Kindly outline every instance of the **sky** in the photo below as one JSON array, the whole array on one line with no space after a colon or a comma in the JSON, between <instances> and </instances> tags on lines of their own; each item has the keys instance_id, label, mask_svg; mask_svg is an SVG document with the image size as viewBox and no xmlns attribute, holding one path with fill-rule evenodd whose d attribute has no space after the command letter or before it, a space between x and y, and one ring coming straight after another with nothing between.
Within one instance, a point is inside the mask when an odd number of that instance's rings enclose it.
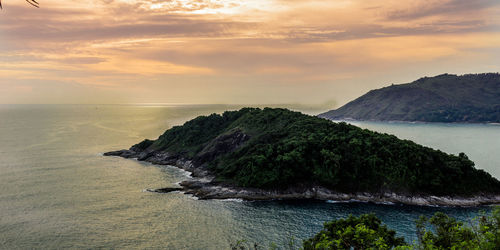
<instances>
[{"instance_id":1,"label":"sky","mask_svg":"<svg viewBox=\"0 0 500 250\"><path fill-rule=\"evenodd\" d=\"M500 64L500 1L496 0L303 0L150 0L96 0L92 1L56 0L38 0L41 8L35 8L21 0L3 0L0 15L0 103L107 103L175 103L270 104L295 103L328 109L338 107L372 89L394 84L410 82L421 77L449 73L456 74L498 72Z\"/></svg>"}]
</instances>

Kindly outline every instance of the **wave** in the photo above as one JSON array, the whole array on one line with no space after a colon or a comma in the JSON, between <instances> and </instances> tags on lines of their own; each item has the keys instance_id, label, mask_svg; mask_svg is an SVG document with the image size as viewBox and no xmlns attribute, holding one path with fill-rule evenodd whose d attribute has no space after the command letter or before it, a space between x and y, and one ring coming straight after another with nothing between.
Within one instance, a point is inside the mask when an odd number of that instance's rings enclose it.
<instances>
[{"instance_id":1,"label":"wave","mask_svg":"<svg viewBox=\"0 0 500 250\"><path fill-rule=\"evenodd\" d=\"M193 199L194 200L199 200L199 198L191 194L185 194L185 192L181 191L178 192L181 193L188 197L189 198Z\"/></svg>"},{"instance_id":2,"label":"wave","mask_svg":"<svg viewBox=\"0 0 500 250\"><path fill-rule=\"evenodd\" d=\"M338 201L334 200L326 200L326 203L334 204L339 203L348 203L353 201L350 200Z\"/></svg>"},{"instance_id":3,"label":"wave","mask_svg":"<svg viewBox=\"0 0 500 250\"><path fill-rule=\"evenodd\" d=\"M188 171L178 167L170 165L165 165L166 168L173 169L178 172L181 173L182 176L185 177L189 178L193 178L192 175L192 173ZM182 181L177 182L179 183L175 183L178 184ZM161 166L160 164L159 166Z\"/></svg>"},{"instance_id":4,"label":"wave","mask_svg":"<svg viewBox=\"0 0 500 250\"><path fill-rule=\"evenodd\" d=\"M238 203L244 202L244 200L239 198L229 198L227 199L221 199L220 201L235 202L240 202Z\"/></svg>"},{"instance_id":5,"label":"wave","mask_svg":"<svg viewBox=\"0 0 500 250\"><path fill-rule=\"evenodd\" d=\"M351 200L327 200L324 202L332 204L341 203L370 203L370 201L366 201L354 199L349 199ZM381 202L373 202L374 204L383 205L396 205L396 203L387 201L383 201Z\"/></svg>"}]
</instances>

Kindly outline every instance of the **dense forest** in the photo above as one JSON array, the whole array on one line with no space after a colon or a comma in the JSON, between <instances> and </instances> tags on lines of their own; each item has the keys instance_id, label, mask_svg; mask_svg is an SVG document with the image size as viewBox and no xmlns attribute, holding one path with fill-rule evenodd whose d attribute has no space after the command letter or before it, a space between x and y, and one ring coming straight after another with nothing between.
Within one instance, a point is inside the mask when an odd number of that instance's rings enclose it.
<instances>
[{"instance_id":1,"label":"dense forest","mask_svg":"<svg viewBox=\"0 0 500 250\"><path fill-rule=\"evenodd\" d=\"M480 194L500 194L500 182L484 171L473 168L475 164L462 153L457 156L422 146L408 140L402 140L392 135L374 132L341 122L335 123L328 120L284 109L271 109L245 108L238 111L227 111L220 115L201 116L168 130L156 140L146 140L130 148L150 152L167 152L187 158L216 176L215 181L243 187L254 187L268 189L275 189L302 186L320 186L341 192L395 192L404 194L460 195L469 196Z\"/></svg>"},{"instance_id":2,"label":"dense forest","mask_svg":"<svg viewBox=\"0 0 500 250\"><path fill-rule=\"evenodd\" d=\"M366 94L350 102L336 110L331 110L318 116L331 119L344 119L394 121L453 122L500 122L500 73L487 73L485 74L470 74L461 76L446 74L433 77L425 77L411 83L390 86L370 91Z\"/></svg>"}]
</instances>

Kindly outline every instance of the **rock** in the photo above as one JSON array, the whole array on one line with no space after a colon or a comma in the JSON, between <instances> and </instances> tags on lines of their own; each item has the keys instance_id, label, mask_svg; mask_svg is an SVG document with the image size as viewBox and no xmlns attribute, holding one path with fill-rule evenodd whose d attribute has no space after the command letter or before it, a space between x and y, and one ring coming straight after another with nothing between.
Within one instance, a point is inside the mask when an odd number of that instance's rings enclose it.
<instances>
[{"instance_id":1,"label":"rock","mask_svg":"<svg viewBox=\"0 0 500 250\"><path fill-rule=\"evenodd\" d=\"M149 158L150 157L155 155L155 152L153 151L144 151L140 153L139 153L137 157L137 160L142 161L143 161Z\"/></svg>"},{"instance_id":2,"label":"rock","mask_svg":"<svg viewBox=\"0 0 500 250\"><path fill-rule=\"evenodd\" d=\"M226 154L234 151L237 149L251 137L238 129L234 129L231 133L221 135L217 137L211 141L198 153L194 159L195 162L200 165L211 161L218 156Z\"/></svg>"},{"instance_id":3,"label":"rock","mask_svg":"<svg viewBox=\"0 0 500 250\"><path fill-rule=\"evenodd\" d=\"M103 155L106 156L118 156L126 158L133 158L137 156L137 152L130 150L122 149L124 150L113 151L104 153Z\"/></svg>"},{"instance_id":4,"label":"rock","mask_svg":"<svg viewBox=\"0 0 500 250\"><path fill-rule=\"evenodd\" d=\"M181 191L185 189L181 187L165 187L167 188L151 189L147 188L149 189L145 189L150 192L163 193L168 193L176 191Z\"/></svg>"}]
</instances>

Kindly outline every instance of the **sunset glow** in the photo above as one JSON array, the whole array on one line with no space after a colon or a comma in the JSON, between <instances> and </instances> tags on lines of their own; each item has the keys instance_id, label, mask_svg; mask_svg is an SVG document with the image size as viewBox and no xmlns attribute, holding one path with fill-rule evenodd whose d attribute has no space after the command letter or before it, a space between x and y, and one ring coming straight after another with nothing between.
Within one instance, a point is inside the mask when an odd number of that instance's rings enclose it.
<instances>
[{"instance_id":1,"label":"sunset glow","mask_svg":"<svg viewBox=\"0 0 500 250\"><path fill-rule=\"evenodd\" d=\"M40 0L40 8L36 9L21 1L2 1L4 9L0 13L0 103L242 103L246 104L269 103L297 103L316 104L333 101L339 105L374 88L396 83L410 82L420 77L446 73L463 73L497 72L500 61L500 2L490 0L363 1L357 0L323 1L245 0L200 0L196 1L180 0L161 1L127 0L76 1Z\"/></svg>"}]
</instances>

